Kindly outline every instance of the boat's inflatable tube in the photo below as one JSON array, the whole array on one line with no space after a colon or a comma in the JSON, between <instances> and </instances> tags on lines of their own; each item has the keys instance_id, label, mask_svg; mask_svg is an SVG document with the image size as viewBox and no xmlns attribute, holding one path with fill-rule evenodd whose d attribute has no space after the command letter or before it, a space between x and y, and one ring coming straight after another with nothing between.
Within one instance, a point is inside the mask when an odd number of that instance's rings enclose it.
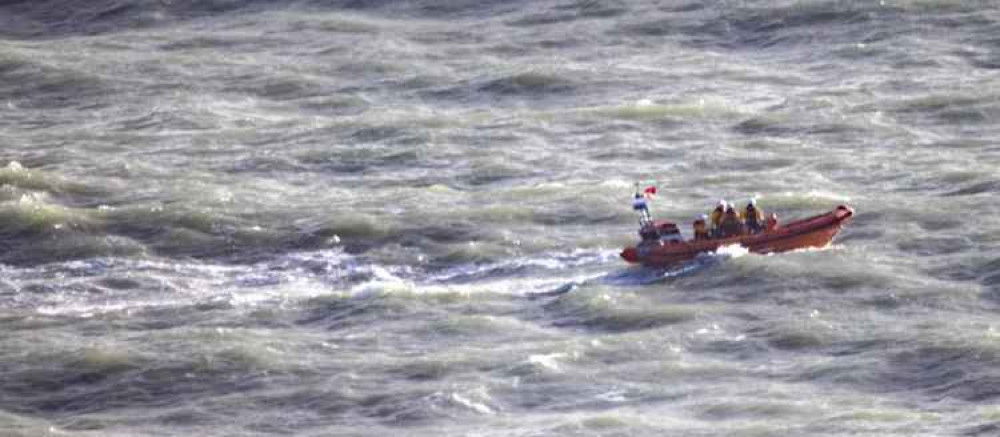
<instances>
[{"instance_id":1,"label":"boat's inflatable tube","mask_svg":"<svg viewBox=\"0 0 1000 437\"><path fill-rule=\"evenodd\" d=\"M854 214L854 210L844 204L827 213L777 226L759 233L728 238L683 241L645 238L637 246L625 248L620 254L622 258L631 263L636 263L648 266L665 266L692 259L702 253L713 252L720 247L739 244L753 253L772 253L811 247L823 247L829 244L842 227L850 221Z\"/></svg>"}]
</instances>

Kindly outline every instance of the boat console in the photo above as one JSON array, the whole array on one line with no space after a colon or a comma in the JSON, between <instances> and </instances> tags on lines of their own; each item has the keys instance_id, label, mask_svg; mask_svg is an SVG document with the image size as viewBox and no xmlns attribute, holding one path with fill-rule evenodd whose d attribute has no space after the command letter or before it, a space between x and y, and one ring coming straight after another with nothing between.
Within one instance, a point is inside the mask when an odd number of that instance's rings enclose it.
<instances>
[{"instance_id":1,"label":"boat console","mask_svg":"<svg viewBox=\"0 0 1000 437\"><path fill-rule=\"evenodd\" d=\"M659 242L663 244L678 243L684 241L679 229L675 223L664 221L655 221L639 229L639 234L643 242Z\"/></svg>"}]
</instances>

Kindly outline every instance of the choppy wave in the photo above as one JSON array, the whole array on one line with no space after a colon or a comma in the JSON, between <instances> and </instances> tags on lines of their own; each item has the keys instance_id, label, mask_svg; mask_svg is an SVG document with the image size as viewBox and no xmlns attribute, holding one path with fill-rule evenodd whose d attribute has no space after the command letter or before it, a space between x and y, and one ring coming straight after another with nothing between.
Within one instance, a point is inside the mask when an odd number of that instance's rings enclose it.
<instances>
[{"instance_id":1,"label":"choppy wave","mask_svg":"<svg viewBox=\"0 0 1000 437\"><path fill-rule=\"evenodd\" d=\"M0 428L12 435L148 436L159 435L421 435L455 434L580 435L987 435L996 430L998 265L996 84L998 13L994 3L925 0L852 3L835 1L647 2L608 0L491 2L478 0L96 1L0 1L0 324ZM659 188L650 210L689 233L692 219L723 198L742 204L752 197L784 223L849 203L858 213L830 247L763 256L733 247L661 270L626 266L617 253L637 237L630 203L635 180Z\"/></svg>"}]
</instances>

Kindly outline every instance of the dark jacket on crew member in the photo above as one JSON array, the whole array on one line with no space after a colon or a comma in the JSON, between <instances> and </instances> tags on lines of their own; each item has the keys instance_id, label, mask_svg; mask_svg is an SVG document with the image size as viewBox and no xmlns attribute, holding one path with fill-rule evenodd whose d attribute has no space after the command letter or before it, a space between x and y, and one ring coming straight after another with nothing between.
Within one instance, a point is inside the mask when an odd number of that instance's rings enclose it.
<instances>
[{"instance_id":1,"label":"dark jacket on crew member","mask_svg":"<svg viewBox=\"0 0 1000 437\"><path fill-rule=\"evenodd\" d=\"M747 230L751 233L758 233L763 229L764 223L764 213L761 209L757 208L755 200L752 199L747 205L745 210L743 216Z\"/></svg>"}]
</instances>

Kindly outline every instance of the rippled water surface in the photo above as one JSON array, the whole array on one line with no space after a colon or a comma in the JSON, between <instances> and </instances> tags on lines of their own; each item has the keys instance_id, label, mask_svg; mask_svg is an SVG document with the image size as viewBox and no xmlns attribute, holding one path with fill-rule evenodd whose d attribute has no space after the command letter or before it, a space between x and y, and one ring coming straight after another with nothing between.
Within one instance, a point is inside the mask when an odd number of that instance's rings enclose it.
<instances>
[{"instance_id":1,"label":"rippled water surface","mask_svg":"<svg viewBox=\"0 0 1000 437\"><path fill-rule=\"evenodd\" d=\"M578 436L995 435L1000 429L1000 41L1000 7L986 1L886 0L880 2L560 0L497 2L478 0L347 0L0 1L0 435L137 436L391 435ZM741 203L751 197L783 219L805 217L847 202L858 214L830 247L761 257L730 249L661 271L628 267L617 254L636 237L630 197L634 181L659 187L653 215L686 224L722 197Z\"/></svg>"}]
</instances>

